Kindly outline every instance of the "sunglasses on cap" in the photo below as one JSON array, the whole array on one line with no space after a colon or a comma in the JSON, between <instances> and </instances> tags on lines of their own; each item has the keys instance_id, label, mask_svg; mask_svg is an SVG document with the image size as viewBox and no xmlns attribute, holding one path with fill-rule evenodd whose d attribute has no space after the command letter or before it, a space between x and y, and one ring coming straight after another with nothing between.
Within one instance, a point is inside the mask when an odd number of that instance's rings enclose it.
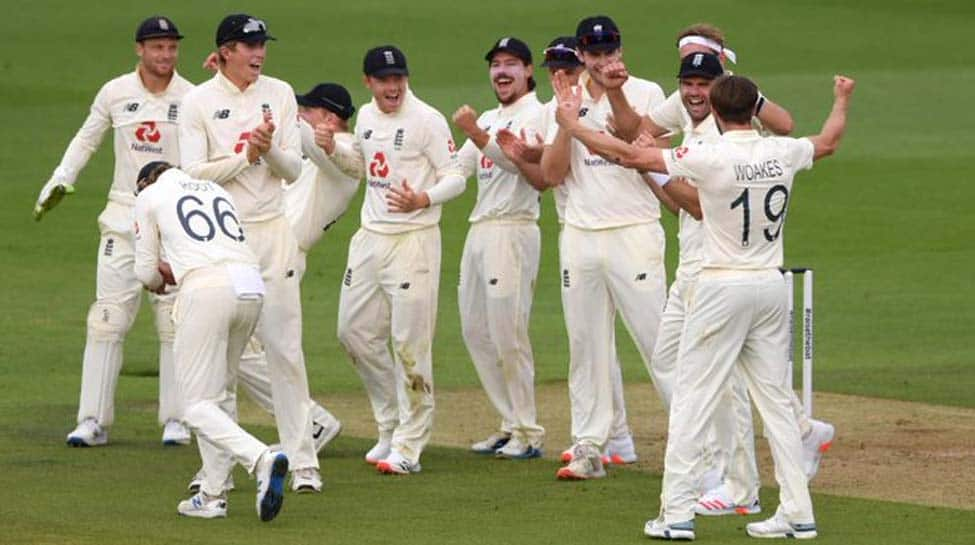
<instances>
[{"instance_id":1,"label":"sunglasses on cap","mask_svg":"<svg viewBox=\"0 0 975 545\"><path fill-rule=\"evenodd\" d=\"M547 62L582 64L578 57L576 50L565 46L561 44L547 48L543 52L545 62Z\"/></svg>"},{"instance_id":2,"label":"sunglasses on cap","mask_svg":"<svg viewBox=\"0 0 975 545\"><path fill-rule=\"evenodd\" d=\"M620 42L620 33L616 32L600 32L598 33L591 33L585 34L578 39L579 47L586 48L605 44L618 45Z\"/></svg>"},{"instance_id":3,"label":"sunglasses on cap","mask_svg":"<svg viewBox=\"0 0 975 545\"><path fill-rule=\"evenodd\" d=\"M241 30L244 34L255 33L253 32L263 33L267 33L267 27L266 23L262 20L250 18L242 26Z\"/></svg>"}]
</instances>

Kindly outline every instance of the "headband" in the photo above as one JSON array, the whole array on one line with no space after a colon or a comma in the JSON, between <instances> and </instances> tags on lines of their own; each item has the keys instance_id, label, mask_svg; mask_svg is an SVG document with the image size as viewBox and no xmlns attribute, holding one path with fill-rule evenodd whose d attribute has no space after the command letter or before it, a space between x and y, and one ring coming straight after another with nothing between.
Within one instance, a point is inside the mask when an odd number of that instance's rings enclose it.
<instances>
[{"instance_id":1,"label":"headband","mask_svg":"<svg viewBox=\"0 0 975 545\"><path fill-rule=\"evenodd\" d=\"M723 46L714 40L702 36L692 35L680 39L677 45L680 48L692 44L702 45L707 47L719 54L724 54L731 62L736 64L736 55L734 51Z\"/></svg>"}]
</instances>

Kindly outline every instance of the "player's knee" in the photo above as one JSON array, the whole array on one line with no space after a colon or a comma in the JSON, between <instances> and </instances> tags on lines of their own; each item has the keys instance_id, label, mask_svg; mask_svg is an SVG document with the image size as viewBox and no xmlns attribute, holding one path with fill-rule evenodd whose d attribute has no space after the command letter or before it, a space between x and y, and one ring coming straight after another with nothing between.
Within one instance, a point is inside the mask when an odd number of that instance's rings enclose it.
<instances>
[{"instance_id":1,"label":"player's knee","mask_svg":"<svg viewBox=\"0 0 975 545\"><path fill-rule=\"evenodd\" d=\"M90 308L87 319L88 333L97 340L108 341L122 341L133 323L135 317L133 312L121 305L103 301L96 301Z\"/></svg>"}]
</instances>

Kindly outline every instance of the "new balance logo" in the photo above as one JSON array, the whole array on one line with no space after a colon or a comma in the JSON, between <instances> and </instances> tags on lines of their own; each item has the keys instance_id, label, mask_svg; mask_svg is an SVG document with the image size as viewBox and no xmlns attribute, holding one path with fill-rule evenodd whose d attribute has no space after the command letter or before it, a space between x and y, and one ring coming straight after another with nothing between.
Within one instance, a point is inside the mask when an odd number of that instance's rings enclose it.
<instances>
[{"instance_id":1,"label":"new balance logo","mask_svg":"<svg viewBox=\"0 0 975 545\"><path fill-rule=\"evenodd\" d=\"M588 108L586 107L584 107L580 109L579 114L579 118L582 118L586 116L588 112Z\"/></svg>"},{"instance_id":2,"label":"new balance logo","mask_svg":"<svg viewBox=\"0 0 975 545\"><path fill-rule=\"evenodd\" d=\"M371 136L373 131L371 129L367 129L363 134L363 139L366 140L370 139Z\"/></svg>"},{"instance_id":3,"label":"new balance logo","mask_svg":"<svg viewBox=\"0 0 975 545\"><path fill-rule=\"evenodd\" d=\"M222 109L214 112L213 119L228 119L230 115L230 109Z\"/></svg>"},{"instance_id":4,"label":"new balance logo","mask_svg":"<svg viewBox=\"0 0 975 545\"><path fill-rule=\"evenodd\" d=\"M135 102L136 103L127 103L123 108L125 112L129 112L130 113L135 112L137 111L139 107L139 103Z\"/></svg>"},{"instance_id":5,"label":"new balance logo","mask_svg":"<svg viewBox=\"0 0 975 545\"><path fill-rule=\"evenodd\" d=\"M321 425L319 424L315 424L315 428L313 434L313 439L318 440L324 432L325 428Z\"/></svg>"},{"instance_id":6,"label":"new balance logo","mask_svg":"<svg viewBox=\"0 0 975 545\"><path fill-rule=\"evenodd\" d=\"M407 290L410 288L411 284L410 282L404 282L400 285L400 289Z\"/></svg>"},{"instance_id":7,"label":"new balance logo","mask_svg":"<svg viewBox=\"0 0 975 545\"><path fill-rule=\"evenodd\" d=\"M642 281L646 280L647 276L647 273L640 273L636 276L635 280L638 281Z\"/></svg>"}]
</instances>

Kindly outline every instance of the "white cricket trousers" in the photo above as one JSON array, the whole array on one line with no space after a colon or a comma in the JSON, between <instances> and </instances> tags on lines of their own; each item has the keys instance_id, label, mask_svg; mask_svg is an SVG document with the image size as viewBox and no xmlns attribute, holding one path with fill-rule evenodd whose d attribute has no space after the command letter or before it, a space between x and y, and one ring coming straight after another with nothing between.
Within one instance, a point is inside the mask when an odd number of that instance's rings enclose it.
<instances>
[{"instance_id":1,"label":"white cricket trousers","mask_svg":"<svg viewBox=\"0 0 975 545\"><path fill-rule=\"evenodd\" d=\"M778 270L737 271L704 269L700 275L691 298L687 303L687 315L679 350L675 387L671 406L661 502L665 523L672 524L692 519L694 506L699 496L697 488L703 448L709 428L737 365L764 423L774 462L776 480L780 488L780 509L791 523L814 523L814 518L807 480L802 466L801 437L790 399L794 394L786 384L786 353L788 342L785 283Z\"/></svg>"},{"instance_id":2,"label":"white cricket trousers","mask_svg":"<svg viewBox=\"0 0 975 545\"><path fill-rule=\"evenodd\" d=\"M183 278L174 313L176 324L175 355L179 389L185 404L183 420L197 435L205 478L201 488L208 494L216 496L224 493L223 484L234 462L238 462L251 472L267 446L236 424L235 401L229 391L241 354L256 325L262 306L262 298L256 295L246 299L238 297L225 267L216 266L191 271Z\"/></svg>"},{"instance_id":3,"label":"white cricket trousers","mask_svg":"<svg viewBox=\"0 0 975 545\"><path fill-rule=\"evenodd\" d=\"M721 408L715 414L707 433L702 459L703 471L711 471L712 479L702 479L706 481L716 478L715 482L702 482L699 489L704 490L724 482L736 503L747 504L759 497L760 479L754 454L754 434L751 405L744 381L736 368L732 373L729 387L722 393ZM652 359L654 370L654 384L666 408L669 412L677 375L678 353L686 318L687 302L692 299L696 279L679 278L672 284L661 320L659 332Z\"/></svg>"},{"instance_id":4,"label":"white cricket trousers","mask_svg":"<svg viewBox=\"0 0 975 545\"><path fill-rule=\"evenodd\" d=\"M96 282L96 301L91 305L87 318L87 333L83 362L80 398L77 419L79 423L88 418L95 418L102 427L110 427L114 420L114 397L123 361L123 344L138 312L144 287L134 274L134 212L132 206L110 200L98 219L101 234L97 259ZM182 408L176 388L173 367L173 346L174 330L171 317L173 295L157 296L150 293L150 301L153 306L160 343L159 362L159 403L158 418L160 423L181 417Z\"/></svg>"},{"instance_id":5,"label":"white cricket trousers","mask_svg":"<svg viewBox=\"0 0 975 545\"><path fill-rule=\"evenodd\" d=\"M584 230L566 224L560 239L563 307L570 345L569 388L572 411L572 435L575 441L592 444L601 450L609 437L614 423L613 366L618 366L614 348L615 315L618 310L639 351L645 365L652 375L651 357L666 296L666 284L663 258L665 239L659 221L603 230Z\"/></svg>"},{"instance_id":6,"label":"white cricket trousers","mask_svg":"<svg viewBox=\"0 0 975 545\"><path fill-rule=\"evenodd\" d=\"M511 435L523 444L542 448L545 429L537 424L534 388L534 360L528 332L532 303L540 256L540 232L536 223L498 220L473 223L469 231L461 259L458 298L463 337L485 392L501 417L500 430Z\"/></svg>"},{"instance_id":7,"label":"white cricket trousers","mask_svg":"<svg viewBox=\"0 0 975 545\"><path fill-rule=\"evenodd\" d=\"M254 334L264 347L268 365L275 419L280 441L293 469L319 468L312 438L311 402L302 345L302 324L298 246L290 225L282 215L269 220L258 222L244 222L243 227L248 245L258 258L266 290L262 311Z\"/></svg>"},{"instance_id":8,"label":"white cricket trousers","mask_svg":"<svg viewBox=\"0 0 975 545\"><path fill-rule=\"evenodd\" d=\"M434 408L434 388L432 372L432 341L435 328L441 258L441 245L439 225L397 234L383 234L360 228L350 242L348 265L343 279L338 312L338 336L364 383L381 437L392 435L392 448L412 463L417 463L432 431Z\"/></svg>"}]
</instances>

